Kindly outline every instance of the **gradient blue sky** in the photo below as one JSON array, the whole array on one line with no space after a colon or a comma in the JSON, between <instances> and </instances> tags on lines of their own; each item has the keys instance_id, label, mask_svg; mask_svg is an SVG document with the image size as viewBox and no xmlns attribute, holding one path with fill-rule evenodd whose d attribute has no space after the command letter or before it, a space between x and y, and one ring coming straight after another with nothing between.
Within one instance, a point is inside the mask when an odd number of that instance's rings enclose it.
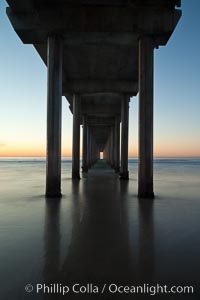
<instances>
[{"instance_id":1,"label":"gradient blue sky","mask_svg":"<svg viewBox=\"0 0 200 300\"><path fill-rule=\"evenodd\" d=\"M155 50L155 70L154 93L155 98L154 123L154 152L156 156L200 156L200 40L199 34L200 22L200 0L182 0L182 17L167 46ZM18 37L10 24L5 12L6 2L1 0L0 5L0 117L0 156L22 155L36 156L45 155L46 143L46 67L31 45L24 45ZM62 132L62 148L63 155L70 155L71 151L72 131L72 116L68 108L68 102L63 97ZM138 132L138 98L131 98L130 109L129 156L137 156Z\"/></svg>"}]
</instances>

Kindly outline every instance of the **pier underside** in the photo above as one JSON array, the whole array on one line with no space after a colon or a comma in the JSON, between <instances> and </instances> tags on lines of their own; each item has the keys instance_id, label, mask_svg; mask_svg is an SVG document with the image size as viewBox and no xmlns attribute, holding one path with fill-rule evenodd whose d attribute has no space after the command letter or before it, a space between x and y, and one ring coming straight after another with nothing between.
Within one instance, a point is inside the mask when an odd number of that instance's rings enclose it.
<instances>
[{"instance_id":1,"label":"pier underside","mask_svg":"<svg viewBox=\"0 0 200 300\"><path fill-rule=\"evenodd\" d=\"M181 15L179 0L152 0L148 1L128 0L114 0L96 1L83 0L71 1L53 0L49 1L43 0L8 0L7 14L17 34L25 44L32 44L46 65L48 72L47 111L47 168L46 195L52 197L61 195L61 172L60 168L61 160L61 97L66 95L73 117L72 179L80 179L80 125L83 125L83 144L82 171L87 173L90 168L99 158L101 151L104 157L113 169L118 172L121 179L129 179L128 162L129 103L131 97L136 96L139 92L139 159L138 182L138 196L142 198L154 198L153 181L153 79L154 75L153 66L154 49L167 43L177 24Z\"/></svg>"}]
</instances>

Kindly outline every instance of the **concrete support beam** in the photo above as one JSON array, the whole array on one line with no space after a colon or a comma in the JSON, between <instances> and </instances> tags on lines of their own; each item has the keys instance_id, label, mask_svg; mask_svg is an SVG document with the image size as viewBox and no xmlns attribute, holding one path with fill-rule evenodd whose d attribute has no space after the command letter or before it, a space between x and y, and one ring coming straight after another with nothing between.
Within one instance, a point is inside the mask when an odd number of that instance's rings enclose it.
<instances>
[{"instance_id":1,"label":"concrete support beam","mask_svg":"<svg viewBox=\"0 0 200 300\"><path fill-rule=\"evenodd\" d=\"M108 144L108 162L111 167L111 133L109 133Z\"/></svg>"},{"instance_id":2,"label":"concrete support beam","mask_svg":"<svg viewBox=\"0 0 200 300\"><path fill-rule=\"evenodd\" d=\"M83 139L82 156L82 171L84 172L88 172L88 132L87 117L85 114L83 117Z\"/></svg>"},{"instance_id":3,"label":"concrete support beam","mask_svg":"<svg viewBox=\"0 0 200 300\"><path fill-rule=\"evenodd\" d=\"M128 164L128 136L129 118L129 105L130 97L126 95L124 95L121 102L122 106L121 107L121 120L122 124L121 131L121 164L120 175L120 179L129 179Z\"/></svg>"},{"instance_id":4,"label":"concrete support beam","mask_svg":"<svg viewBox=\"0 0 200 300\"><path fill-rule=\"evenodd\" d=\"M96 144L93 136L92 139L92 165L94 165L96 161Z\"/></svg>"},{"instance_id":5,"label":"concrete support beam","mask_svg":"<svg viewBox=\"0 0 200 300\"><path fill-rule=\"evenodd\" d=\"M93 79L87 80L81 79L83 80L77 80L69 79L63 87L63 93L64 95L70 93L78 93L82 94L87 93L121 93L126 92L124 93L129 93L134 96L137 94L138 90L138 83L134 80L116 80L118 79L112 80L95 80Z\"/></svg>"},{"instance_id":6,"label":"concrete support beam","mask_svg":"<svg viewBox=\"0 0 200 300\"><path fill-rule=\"evenodd\" d=\"M114 160L114 146L115 148L114 141L115 143L114 136L114 126L112 126L111 129L111 133L110 137L111 145L110 153L111 163L111 168L114 168L115 167Z\"/></svg>"},{"instance_id":7,"label":"concrete support beam","mask_svg":"<svg viewBox=\"0 0 200 300\"><path fill-rule=\"evenodd\" d=\"M91 162L91 129L88 125L88 130L87 145L88 152L87 154L87 158L88 168L91 168L92 163Z\"/></svg>"},{"instance_id":8,"label":"concrete support beam","mask_svg":"<svg viewBox=\"0 0 200 300\"><path fill-rule=\"evenodd\" d=\"M72 156L72 178L75 179L80 179L80 96L74 94L73 97L73 137Z\"/></svg>"},{"instance_id":9,"label":"concrete support beam","mask_svg":"<svg viewBox=\"0 0 200 300\"><path fill-rule=\"evenodd\" d=\"M91 136L91 166L93 166L94 162L94 142L92 134Z\"/></svg>"},{"instance_id":10,"label":"concrete support beam","mask_svg":"<svg viewBox=\"0 0 200 300\"><path fill-rule=\"evenodd\" d=\"M72 34L74 34L74 42L77 43L77 34L92 34L97 33L104 34L104 39L105 43L116 43L116 38L119 45L121 40L125 43L130 40L131 36L133 41L138 37L133 36L133 29L138 35L141 31L150 35L153 34L159 36L163 36L163 45L167 42L176 26L181 16L181 11L174 9L169 10L168 8L164 7L168 1L158 1L159 14L156 9L153 9L147 5L146 9L138 5L132 7L128 6L122 6L97 9L90 6L78 6L77 3L74 7L70 4L59 9L56 9L59 4L55 3L55 7L48 9L45 4L45 9L30 9L30 11L22 10L18 12L13 10L13 4L10 4L12 8L8 7L6 11L11 23L24 43L43 43L49 32L63 32L67 41L72 38ZM110 40L113 34L116 36L112 42L107 39L105 33L109 34ZM126 38L119 39L116 35L122 35L123 32ZM82 44L80 38L78 38L79 44ZM99 40L98 36L94 40ZM143 4L144 1L138 1ZM36 13L32 14L34 10ZM25 4L28 0L24 1Z\"/></svg>"},{"instance_id":11,"label":"concrete support beam","mask_svg":"<svg viewBox=\"0 0 200 300\"><path fill-rule=\"evenodd\" d=\"M151 37L144 36L140 39L139 44L139 149L138 190L138 196L142 198L154 198L153 185L153 57L154 47L153 42Z\"/></svg>"},{"instance_id":12,"label":"concrete support beam","mask_svg":"<svg viewBox=\"0 0 200 300\"><path fill-rule=\"evenodd\" d=\"M115 137L114 146L114 165L115 171L117 174L120 170L120 119L118 115L116 115L115 120L115 129L114 127L115 132L114 139Z\"/></svg>"},{"instance_id":13,"label":"concrete support beam","mask_svg":"<svg viewBox=\"0 0 200 300\"><path fill-rule=\"evenodd\" d=\"M61 38L56 36L52 36L48 38L48 52L47 54L48 60L47 64L48 68L47 105L47 146L46 169L46 197L57 197L61 196L61 124L62 90L62 73L63 51L63 42Z\"/></svg>"},{"instance_id":14,"label":"concrete support beam","mask_svg":"<svg viewBox=\"0 0 200 300\"><path fill-rule=\"evenodd\" d=\"M104 158L107 162L108 156L107 143L107 141L103 150L103 160Z\"/></svg>"},{"instance_id":15,"label":"concrete support beam","mask_svg":"<svg viewBox=\"0 0 200 300\"><path fill-rule=\"evenodd\" d=\"M104 149L104 155L103 153L104 158L108 164L108 138Z\"/></svg>"}]
</instances>

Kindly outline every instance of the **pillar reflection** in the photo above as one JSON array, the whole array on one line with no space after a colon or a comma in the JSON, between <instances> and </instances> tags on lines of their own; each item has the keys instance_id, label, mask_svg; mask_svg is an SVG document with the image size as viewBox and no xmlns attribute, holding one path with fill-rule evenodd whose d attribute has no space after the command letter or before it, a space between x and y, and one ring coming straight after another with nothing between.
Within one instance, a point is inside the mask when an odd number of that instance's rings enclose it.
<instances>
[{"instance_id":1,"label":"pillar reflection","mask_svg":"<svg viewBox=\"0 0 200 300\"><path fill-rule=\"evenodd\" d=\"M69 207L71 218L71 230L68 232L66 227L60 225L60 202L47 202L45 228L45 255L44 276L45 282L54 282L71 286L77 282L83 285L91 283L101 286L105 283L114 283L124 285L142 284L153 281L155 269L155 262L153 208L153 202L137 201L136 198L130 200L129 181L118 181L117 175L113 181L113 173L105 179L104 175L99 172L98 179L93 177L78 181L73 182L71 188L71 196ZM65 243L61 242L61 237L69 241L67 249L64 248ZM60 299L63 297L56 294L49 297L52 299ZM88 294L83 294L80 299L88 299ZM77 296L72 293L68 296L72 299ZM116 295L111 295L111 299L116 299ZM64 255L61 261L61 251ZM102 193L103 186L104 197Z\"/></svg>"},{"instance_id":2,"label":"pillar reflection","mask_svg":"<svg viewBox=\"0 0 200 300\"><path fill-rule=\"evenodd\" d=\"M53 199L46 199L45 219L44 242L44 270L43 274L44 278L44 282L47 283L52 281L53 282L57 275L59 271L60 261L60 241L61 237L60 230L60 198L56 199L55 198Z\"/></svg>"}]
</instances>

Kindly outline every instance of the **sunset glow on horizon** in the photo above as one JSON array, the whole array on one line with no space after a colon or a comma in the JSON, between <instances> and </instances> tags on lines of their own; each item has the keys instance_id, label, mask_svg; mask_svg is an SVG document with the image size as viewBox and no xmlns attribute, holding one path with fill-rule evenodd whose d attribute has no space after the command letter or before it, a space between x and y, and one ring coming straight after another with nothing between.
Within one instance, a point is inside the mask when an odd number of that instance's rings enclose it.
<instances>
[{"instance_id":1,"label":"sunset glow on horizon","mask_svg":"<svg viewBox=\"0 0 200 300\"><path fill-rule=\"evenodd\" d=\"M36 144L37 145L28 145L23 147L19 145L18 146L10 145L0 145L0 157L45 157L46 155L46 147L44 144L42 147ZM159 144L154 146L154 156L157 157L200 157L199 153L199 147L197 147L191 148L190 145L176 145L178 144L166 145L168 144L162 145ZM129 157L137 157L138 155L138 149L137 145L133 146L135 145L130 144L129 149ZM67 147L63 146L62 151L62 156L71 157L72 153L72 146L71 144ZM81 146L80 153L82 156L82 148Z\"/></svg>"}]
</instances>

